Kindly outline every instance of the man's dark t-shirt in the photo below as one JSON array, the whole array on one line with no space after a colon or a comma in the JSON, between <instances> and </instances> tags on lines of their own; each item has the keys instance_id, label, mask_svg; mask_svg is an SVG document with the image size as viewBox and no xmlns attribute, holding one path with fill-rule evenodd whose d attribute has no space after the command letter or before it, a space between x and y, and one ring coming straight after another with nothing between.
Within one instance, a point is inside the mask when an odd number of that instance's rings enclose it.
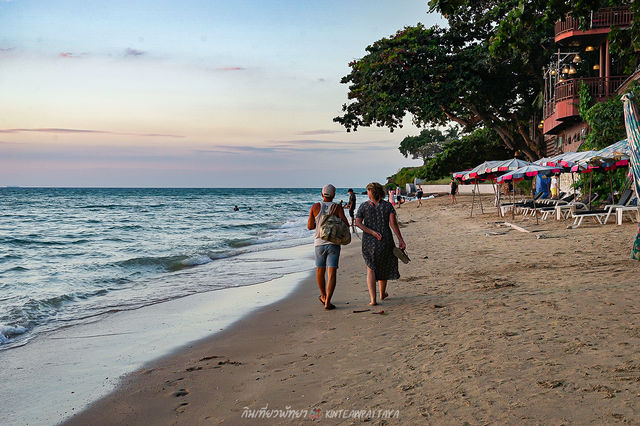
<instances>
[{"instance_id":1,"label":"man's dark t-shirt","mask_svg":"<svg viewBox=\"0 0 640 426\"><path fill-rule=\"evenodd\" d=\"M354 213L356 205L356 197L355 193L351 193L350 195L349 202L349 213L351 217L354 217Z\"/></svg>"}]
</instances>

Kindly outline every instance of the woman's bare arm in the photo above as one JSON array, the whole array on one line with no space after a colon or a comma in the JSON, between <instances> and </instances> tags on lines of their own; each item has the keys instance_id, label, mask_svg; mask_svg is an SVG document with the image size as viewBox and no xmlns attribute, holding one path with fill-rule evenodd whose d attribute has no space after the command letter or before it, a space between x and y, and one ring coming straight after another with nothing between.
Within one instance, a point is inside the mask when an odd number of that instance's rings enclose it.
<instances>
[{"instance_id":1,"label":"woman's bare arm","mask_svg":"<svg viewBox=\"0 0 640 426\"><path fill-rule=\"evenodd\" d=\"M362 230L365 233L369 234L373 236L377 239L380 240L382 239L382 235L379 233L369 228L362 223L362 219L360 218L356 218L356 226Z\"/></svg>"}]
</instances>

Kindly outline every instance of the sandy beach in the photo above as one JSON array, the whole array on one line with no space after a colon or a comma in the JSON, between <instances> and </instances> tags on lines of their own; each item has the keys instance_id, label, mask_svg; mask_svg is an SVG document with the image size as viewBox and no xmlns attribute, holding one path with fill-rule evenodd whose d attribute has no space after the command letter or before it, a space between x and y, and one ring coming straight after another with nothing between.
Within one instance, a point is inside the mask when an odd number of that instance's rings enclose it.
<instances>
[{"instance_id":1,"label":"sandy beach","mask_svg":"<svg viewBox=\"0 0 640 426\"><path fill-rule=\"evenodd\" d=\"M231 328L151 364L125 378L118 390L69 420L66 424L244 424L256 421L272 423L311 421L330 423L389 422L447 424L570 424L640 422L640 297L637 262L628 259L637 224L628 222L603 226L589 222L574 230L565 229L570 222L540 221L516 217L517 224L533 232L523 233L501 225L494 207L470 219L470 196L460 196L458 205L450 205L447 196L424 201L421 209L409 202L397 211L412 263L400 265L401 280L389 282L389 298L370 308L358 238L343 250L334 300L337 310L325 311L317 299L317 286L311 276L289 298L255 312ZM271 418L252 420L245 416L264 407ZM306 411L306 418L292 418L294 412L299 415Z\"/></svg>"}]
</instances>

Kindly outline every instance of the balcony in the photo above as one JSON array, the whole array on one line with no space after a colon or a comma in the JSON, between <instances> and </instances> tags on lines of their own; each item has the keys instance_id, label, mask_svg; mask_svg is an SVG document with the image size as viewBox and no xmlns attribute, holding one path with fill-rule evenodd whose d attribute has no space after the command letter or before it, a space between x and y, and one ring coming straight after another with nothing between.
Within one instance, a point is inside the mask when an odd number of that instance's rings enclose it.
<instances>
[{"instance_id":1,"label":"balcony","mask_svg":"<svg viewBox=\"0 0 640 426\"><path fill-rule=\"evenodd\" d=\"M578 20L568 15L564 21L555 22L555 40L556 42L579 35L590 35L607 34L611 26L618 27L626 27L631 25L633 15L628 6L604 8L592 13L589 24L587 29L583 30L579 28Z\"/></svg>"},{"instance_id":2,"label":"balcony","mask_svg":"<svg viewBox=\"0 0 640 426\"><path fill-rule=\"evenodd\" d=\"M613 77L599 77L576 79L571 79L556 83L554 87L554 95L551 99L546 99L543 108L543 117L544 121L543 134L551 133L566 120L572 118L577 118L579 115L578 107L579 103L579 91L582 83L586 84L594 101L601 102L613 97L616 93L616 91L628 76L615 76Z\"/></svg>"}]
</instances>

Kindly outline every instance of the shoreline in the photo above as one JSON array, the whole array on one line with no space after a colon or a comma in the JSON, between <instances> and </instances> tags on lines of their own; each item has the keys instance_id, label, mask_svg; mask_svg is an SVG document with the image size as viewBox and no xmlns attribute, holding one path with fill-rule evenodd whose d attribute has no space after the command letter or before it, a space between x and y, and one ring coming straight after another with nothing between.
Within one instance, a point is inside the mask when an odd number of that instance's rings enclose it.
<instances>
[{"instance_id":1,"label":"shoreline","mask_svg":"<svg viewBox=\"0 0 640 426\"><path fill-rule=\"evenodd\" d=\"M337 417L343 421L383 421L376 413L398 411L400 422L447 424L522 423L526 424L639 422L640 364L636 351L640 343L640 285L636 279L637 263L628 258L637 224L584 225L576 230L566 230L567 222L545 221L536 226L535 219L519 218L517 223L532 232L524 233L501 227L494 211L469 217L470 197L461 196L458 205L452 207L444 196L426 202L418 210L413 202L397 210L412 263L400 266L401 280L389 282L389 298L376 307L368 307L364 268L357 242L343 251L334 301L338 309L326 312L317 300L316 285L312 276L290 297L248 316L224 333L203 340L126 377L120 388L69 420L66 424L181 424L242 423L245 410L301 410L318 415L316 420L335 421L337 412L365 417ZM268 423L297 422L301 419L265 418ZM385 315L370 315L383 310Z\"/></svg>"},{"instance_id":2,"label":"shoreline","mask_svg":"<svg viewBox=\"0 0 640 426\"><path fill-rule=\"evenodd\" d=\"M274 256L284 259L297 258L302 271L286 274L280 278L261 283L197 293L131 310L120 311L100 316L86 323L66 327L38 336L28 343L0 352L0 380L12 386L0 386L0 398L7 406L0 415L0 423L13 424L54 424L64 421L75 412L80 411L117 388L123 376L144 367L148 363L183 350L191 344L220 332L265 306L274 303L295 291L309 274L308 267L312 265L307 245L275 250Z\"/></svg>"}]
</instances>

